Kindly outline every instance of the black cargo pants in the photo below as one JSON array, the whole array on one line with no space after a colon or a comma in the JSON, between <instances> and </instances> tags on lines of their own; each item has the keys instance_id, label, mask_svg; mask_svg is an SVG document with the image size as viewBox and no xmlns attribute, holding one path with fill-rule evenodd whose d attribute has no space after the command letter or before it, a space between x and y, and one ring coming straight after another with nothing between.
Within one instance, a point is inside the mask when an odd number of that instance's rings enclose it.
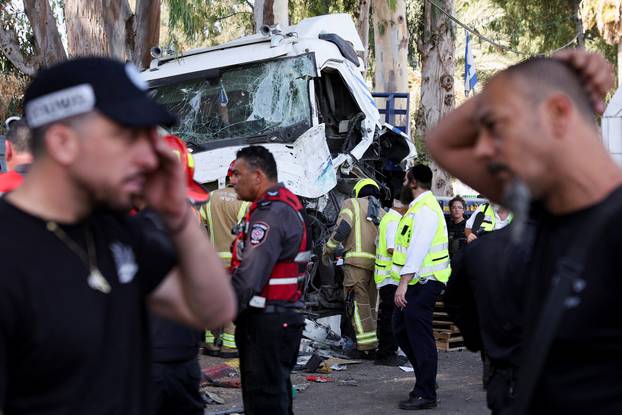
<instances>
[{"instance_id":1,"label":"black cargo pants","mask_svg":"<svg viewBox=\"0 0 622 415\"><path fill-rule=\"evenodd\" d=\"M290 378L290 374L296 363L298 353L304 325L304 316L295 312L281 312L269 313L249 311L244 311L236 321L235 337L239 353L242 391L245 415L278 415L293 414L292 399L292 386Z\"/></svg>"}]
</instances>

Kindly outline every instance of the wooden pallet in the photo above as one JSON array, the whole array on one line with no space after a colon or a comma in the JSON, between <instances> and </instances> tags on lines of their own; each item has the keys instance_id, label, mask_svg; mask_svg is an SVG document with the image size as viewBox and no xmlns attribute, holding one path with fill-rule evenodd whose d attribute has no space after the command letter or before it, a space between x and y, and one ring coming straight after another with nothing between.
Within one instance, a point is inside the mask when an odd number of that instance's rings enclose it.
<instances>
[{"instance_id":1,"label":"wooden pallet","mask_svg":"<svg viewBox=\"0 0 622 415\"><path fill-rule=\"evenodd\" d=\"M436 342L437 350L444 351L456 351L464 349L464 341L462 336L457 327L449 318L448 314L445 312L442 300L438 300L435 305L435 309L433 313L433 331Z\"/></svg>"}]
</instances>

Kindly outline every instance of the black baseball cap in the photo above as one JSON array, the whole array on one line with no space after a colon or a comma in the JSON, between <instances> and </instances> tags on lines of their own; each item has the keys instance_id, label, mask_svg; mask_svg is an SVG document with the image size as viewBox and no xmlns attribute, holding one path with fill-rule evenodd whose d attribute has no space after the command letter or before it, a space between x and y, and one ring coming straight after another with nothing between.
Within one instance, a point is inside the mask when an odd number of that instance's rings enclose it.
<instances>
[{"instance_id":1,"label":"black baseball cap","mask_svg":"<svg viewBox=\"0 0 622 415\"><path fill-rule=\"evenodd\" d=\"M148 87L133 64L102 57L83 57L62 62L45 69L40 70L26 91L24 99L25 115L30 128L36 128L77 115L96 110L116 122L127 127L150 127L160 125L169 127L176 123L176 117L149 96L147 92Z\"/></svg>"}]
</instances>

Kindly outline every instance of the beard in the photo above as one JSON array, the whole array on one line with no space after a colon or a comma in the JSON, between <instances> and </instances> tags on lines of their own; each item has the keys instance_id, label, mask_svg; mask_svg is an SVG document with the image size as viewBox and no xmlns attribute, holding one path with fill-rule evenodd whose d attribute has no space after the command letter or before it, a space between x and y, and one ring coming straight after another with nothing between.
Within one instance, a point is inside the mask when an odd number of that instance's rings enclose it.
<instances>
[{"instance_id":1,"label":"beard","mask_svg":"<svg viewBox=\"0 0 622 415\"><path fill-rule=\"evenodd\" d=\"M407 208L414 199L410 187L406 186L402 186L402 189L400 193L399 199L401 203L405 205Z\"/></svg>"},{"instance_id":2,"label":"beard","mask_svg":"<svg viewBox=\"0 0 622 415\"><path fill-rule=\"evenodd\" d=\"M510 183L505 187L503 196L502 205L508 209L513 213L511 236L513 242L516 243L520 242L523 238L526 226L529 216L529 212L532 198L531 197L531 193L527 185L521 180L515 177L514 177Z\"/></svg>"}]
</instances>

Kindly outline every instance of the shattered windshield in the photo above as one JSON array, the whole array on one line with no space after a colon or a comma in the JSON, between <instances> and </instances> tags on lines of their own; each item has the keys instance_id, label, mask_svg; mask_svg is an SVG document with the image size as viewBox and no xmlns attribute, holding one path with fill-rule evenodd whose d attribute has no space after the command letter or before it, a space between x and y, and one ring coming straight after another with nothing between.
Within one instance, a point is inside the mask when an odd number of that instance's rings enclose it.
<instances>
[{"instance_id":1,"label":"shattered windshield","mask_svg":"<svg viewBox=\"0 0 622 415\"><path fill-rule=\"evenodd\" d=\"M199 145L230 138L270 137L275 136L287 141L293 141L297 136L294 132L301 132L311 128L311 114L309 92L309 79L315 75L315 65L310 54L221 70L218 76L211 78L200 78L157 87L153 92L156 100L163 104L172 112L178 116L179 122L171 131L185 140Z\"/></svg>"}]
</instances>

